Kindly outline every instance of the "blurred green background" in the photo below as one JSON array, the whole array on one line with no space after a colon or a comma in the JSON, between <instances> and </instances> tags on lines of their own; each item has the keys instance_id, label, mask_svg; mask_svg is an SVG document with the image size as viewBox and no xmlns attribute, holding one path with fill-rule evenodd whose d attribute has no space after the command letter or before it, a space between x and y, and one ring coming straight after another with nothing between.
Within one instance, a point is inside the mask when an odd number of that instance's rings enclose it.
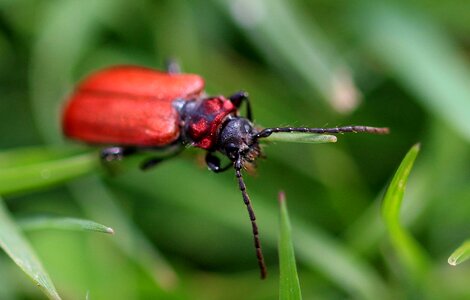
<instances>
[{"instance_id":1,"label":"blurred green background","mask_svg":"<svg viewBox=\"0 0 470 300\"><path fill-rule=\"evenodd\" d=\"M137 64L162 69L165 58L174 57L182 64L184 71L204 76L208 94L229 94L242 89L250 93L256 123L262 126L286 125L321 127L353 124L391 127L390 136L358 134L340 135L337 144L316 145L279 143L265 147L266 160L260 159L255 176L245 176L256 213L269 271L268 280L260 282L252 241L250 224L233 173L213 174L202 165L203 151L190 151L148 172L140 172L135 164L113 177L101 171L54 186L1 195L12 217L45 213L90 219L112 227L116 233L112 236L94 233L52 230L29 231L25 234L63 299L114 299L277 299L278 291L277 237L278 233L277 193L282 188L287 195L303 298L309 299L470 299L470 263L451 268L446 259L470 234L470 1L413 0L409 1L244 0L178 1L70 0L66 1L0 0L0 143L2 151L8 151L1 165L22 166L13 156L31 146L53 146L61 151L77 145L62 136L59 123L61 105L78 80L92 71L112 64ZM426 269L421 278L414 278L399 264L386 236L380 213L381 195L405 154L416 141L423 147L409 180L402 217L426 254ZM3 252L0 256L0 299L42 299L46 297ZM57 153L48 160L62 159Z\"/></svg>"}]
</instances>

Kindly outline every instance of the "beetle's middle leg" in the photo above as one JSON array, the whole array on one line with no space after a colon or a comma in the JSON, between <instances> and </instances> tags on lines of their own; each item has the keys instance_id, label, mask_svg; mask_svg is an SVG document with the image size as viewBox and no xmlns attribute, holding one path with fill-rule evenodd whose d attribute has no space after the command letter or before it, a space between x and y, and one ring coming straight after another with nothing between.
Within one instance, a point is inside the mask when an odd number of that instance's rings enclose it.
<instances>
[{"instance_id":1,"label":"beetle's middle leg","mask_svg":"<svg viewBox=\"0 0 470 300\"><path fill-rule=\"evenodd\" d=\"M175 146L171 146L168 148L172 148L169 153L163 156L153 157L147 159L143 161L140 165L140 169L145 171L153 167L166 160L174 157L180 154L184 149L185 148L181 145L173 145Z\"/></svg>"}]
</instances>

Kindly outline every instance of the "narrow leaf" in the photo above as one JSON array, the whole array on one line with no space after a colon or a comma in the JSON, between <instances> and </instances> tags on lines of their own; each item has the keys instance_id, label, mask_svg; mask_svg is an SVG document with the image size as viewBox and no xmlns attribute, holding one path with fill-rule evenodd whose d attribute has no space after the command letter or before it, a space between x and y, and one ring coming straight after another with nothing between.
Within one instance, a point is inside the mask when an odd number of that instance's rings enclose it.
<instances>
[{"instance_id":1,"label":"narrow leaf","mask_svg":"<svg viewBox=\"0 0 470 300\"><path fill-rule=\"evenodd\" d=\"M6 150L2 150L0 153L0 168L1 170L10 168L14 168L19 166L23 166L45 162L55 160L61 159L73 156L84 152L82 148L73 147L69 146L65 147L43 146L35 146L29 147L14 148Z\"/></svg>"},{"instance_id":2,"label":"narrow leaf","mask_svg":"<svg viewBox=\"0 0 470 300\"><path fill-rule=\"evenodd\" d=\"M337 141L337 137L333 135L322 134L302 133L274 133L266 138L260 141L275 142L281 142L312 143L317 144L324 143L333 143Z\"/></svg>"},{"instance_id":3,"label":"narrow leaf","mask_svg":"<svg viewBox=\"0 0 470 300\"><path fill-rule=\"evenodd\" d=\"M18 165L10 168L0 169L0 195L4 195L19 192L51 186L94 172L100 169L99 161L95 153L87 153L69 157L23 165Z\"/></svg>"},{"instance_id":4,"label":"narrow leaf","mask_svg":"<svg viewBox=\"0 0 470 300\"><path fill-rule=\"evenodd\" d=\"M88 150L84 153L81 148L73 147L49 147L32 147L18 148L0 152L0 195L4 195L44 188L66 182L90 174L102 173L105 169L112 173L116 173L123 170L128 167L135 168L136 164L144 160L150 154L138 154L128 158L118 163L111 163L104 165L100 162L98 153ZM169 151L165 149L152 152L152 157L156 157L168 155Z\"/></svg>"},{"instance_id":5,"label":"narrow leaf","mask_svg":"<svg viewBox=\"0 0 470 300\"><path fill-rule=\"evenodd\" d=\"M470 240L467 240L458 248L454 251L448 259L448 263L453 266L455 266L469 259L470 257Z\"/></svg>"},{"instance_id":6,"label":"narrow leaf","mask_svg":"<svg viewBox=\"0 0 470 300\"><path fill-rule=\"evenodd\" d=\"M302 299L299 280L297 272L295 256L294 251L291 234L291 227L286 204L284 191L279 193L280 213L280 236L278 246L279 250L280 272L280 276L279 293L280 299Z\"/></svg>"},{"instance_id":7,"label":"narrow leaf","mask_svg":"<svg viewBox=\"0 0 470 300\"><path fill-rule=\"evenodd\" d=\"M58 229L63 230L89 231L93 231L111 234L115 231L111 228L93 221L83 219L67 217L36 216L36 217L25 218L17 221L18 225L24 230Z\"/></svg>"},{"instance_id":8,"label":"narrow leaf","mask_svg":"<svg viewBox=\"0 0 470 300\"><path fill-rule=\"evenodd\" d=\"M10 257L36 284L50 299L61 299L56 290L49 276L43 267L36 254L17 226L11 218L3 203L0 198L0 246Z\"/></svg>"},{"instance_id":9,"label":"narrow leaf","mask_svg":"<svg viewBox=\"0 0 470 300\"><path fill-rule=\"evenodd\" d=\"M382 216L385 222L386 228L392 244L397 252L399 258L408 272L416 278L420 278L424 274L427 267L427 263L426 256L415 239L411 235L400 223L400 210L407 181L415 160L418 154L420 147L418 143L412 147L403 160L393 178L385 194L382 206Z\"/></svg>"}]
</instances>

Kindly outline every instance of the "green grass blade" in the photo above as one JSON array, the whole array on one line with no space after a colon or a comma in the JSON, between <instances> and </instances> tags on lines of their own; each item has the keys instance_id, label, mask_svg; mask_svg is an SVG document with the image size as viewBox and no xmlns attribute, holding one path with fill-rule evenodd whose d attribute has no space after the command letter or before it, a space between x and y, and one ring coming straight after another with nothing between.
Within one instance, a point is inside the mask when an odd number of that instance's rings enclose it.
<instances>
[{"instance_id":1,"label":"green grass blade","mask_svg":"<svg viewBox=\"0 0 470 300\"><path fill-rule=\"evenodd\" d=\"M6 150L2 150L0 153L0 170L21 166L31 165L32 164L55 160L68 157L82 153L84 151L80 148L70 147L68 146L66 147L35 146L29 147L14 148Z\"/></svg>"},{"instance_id":2,"label":"green grass blade","mask_svg":"<svg viewBox=\"0 0 470 300\"><path fill-rule=\"evenodd\" d=\"M279 299L302 299L299 280L297 272L296 263L293 244L291 234L291 227L284 192L279 192L280 214L280 236L278 245L279 251L280 274L279 295Z\"/></svg>"},{"instance_id":3,"label":"green grass blade","mask_svg":"<svg viewBox=\"0 0 470 300\"><path fill-rule=\"evenodd\" d=\"M0 198L0 246L10 257L33 281L50 299L61 299L56 290L49 276L26 239L24 237L19 229L10 216L4 205L2 200Z\"/></svg>"},{"instance_id":4,"label":"green grass blade","mask_svg":"<svg viewBox=\"0 0 470 300\"><path fill-rule=\"evenodd\" d=\"M333 143L337 141L337 137L333 135L320 134L292 133L274 133L268 137L260 140L262 141L271 142L280 142L311 143L315 144L326 143Z\"/></svg>"},{"instance_id":5,"label":"green grass blade","mask_svg":"<svg viewBox=\"0 0 470 300\"><path fill-rule=\"evenodd\" d=\"M13 193L43 188L65 182L78 177L98 171L101 167L95 153L89 153L76 155L64 158L60 153L53 159L55 155L48 155L47 160L42 161L38 159L36 162L27 161L26 157L32 153L28 151L21 155L11 152L1 154L1 160L10 162L6 168L0 168L0 195L5 195ZM36 153L40 159L40 152L45 150L38 149Z\"/></svg>"},{"instance_id":6,"label":"green grass blade","mask_svg":"<svg viewBox=\"0 0 470 300\"><path fill-rule=\"evenodd\" d=\"M420 146L418 143L410 149L401 163L390 184L385 194L382 206L382 216L385 222L386 228L392 244L397 252L399 258L403 265L412 276L417 279L421 278L426 271L427 267L427 263L426 256L415 239L411 235L401 224L400 219L400 210L407 181L415 160L419 152Z\"/></svg>"},{"instance_id":7,"label":"green grass blade","mask_svg":"<svg viewBox=\"0 0 470 300\"><path fill-rule=\"evenodd\" d=\"M455 266L469 259L470 257L470 240L467 240L459 247L452 253L448 259L448 263L453 266Z\"/></svg>"},{"instance_id":8,"label":"green grass blade","mask_svg":"<svg viewBox=\"0 0 470 300\"><path fill-rule=\"evenodd\" d=\"M92 231L113 234L114 230L111 228L93 221L83 219L67 217L36 216L34 217L24 218L17 221L17 224L24 230L29 231L33 230L52 229L66 230L85 231Z\"/></svg>"}]
</instances>

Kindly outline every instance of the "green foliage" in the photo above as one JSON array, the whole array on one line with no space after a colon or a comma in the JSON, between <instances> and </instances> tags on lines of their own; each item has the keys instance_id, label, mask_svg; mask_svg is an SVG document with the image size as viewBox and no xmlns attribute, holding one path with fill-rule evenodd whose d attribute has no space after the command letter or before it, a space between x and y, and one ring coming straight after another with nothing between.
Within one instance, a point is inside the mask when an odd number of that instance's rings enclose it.
<instances>
[{"instance_id":1,"label":"green foliage","mask_svg":"<svg viewBox=\"0 0 470 300\"><path fill-rule=\"evenodd\" d=\"M7 239L18 232L29 246L20 246L8 254L35 253L63 297L95 299L267 299L279 298L279 270L276 254L279 209L273 199L280 188L289 193L289 214L304 299L403 299L408 298L469 299L470 293L466 279L470 274L465 265L455 268L445 265L445 257L470 235L467 229L470 215L469 91L470 70L466 37L470 31L469 1L320 1L288 0L142 1L109 0L91 1L16 1L0 1L0 193L8 209L2 209L8 226L0 226L6 249L16 245ZM189 150L147 173L136 170L146 153L103 168L97 149L64 140L60 126L60 109L75 84L89 72L113 64L139 64L160 69L168 56L178 58L184 71L203 75L209 95L228 95L241 89L250 92L256 126L299 126L325 127L363 125L390 127L391 135L343 134L335 144L313 145L292 143L305 141L306 135L273 135L262 149L267 158L258 160L257 176L244 176L253 202L270 276L260 283L251 237L250 224L232 173L213 175L198 164L202 151ZM19 229L24 215L51 215L99 222L115 229L114 236L72 230L27 230L23 235ZM0 253L0 299L41 299L41 290L34 287L6 254ZM423 148L408 181L400 170L394 174L407 184L406 199L402 202L402 186L390 184L381 214L380 199L405 150L420 140ZM57 217L35 223L36 228L79 227L84 224ZM457 263L467 258L466 243L450 258ZM333 136L308 136L309 143L333 142ZM402 163L409 167L418 150L414 147Z\"/></svg>"}]
</instances>

